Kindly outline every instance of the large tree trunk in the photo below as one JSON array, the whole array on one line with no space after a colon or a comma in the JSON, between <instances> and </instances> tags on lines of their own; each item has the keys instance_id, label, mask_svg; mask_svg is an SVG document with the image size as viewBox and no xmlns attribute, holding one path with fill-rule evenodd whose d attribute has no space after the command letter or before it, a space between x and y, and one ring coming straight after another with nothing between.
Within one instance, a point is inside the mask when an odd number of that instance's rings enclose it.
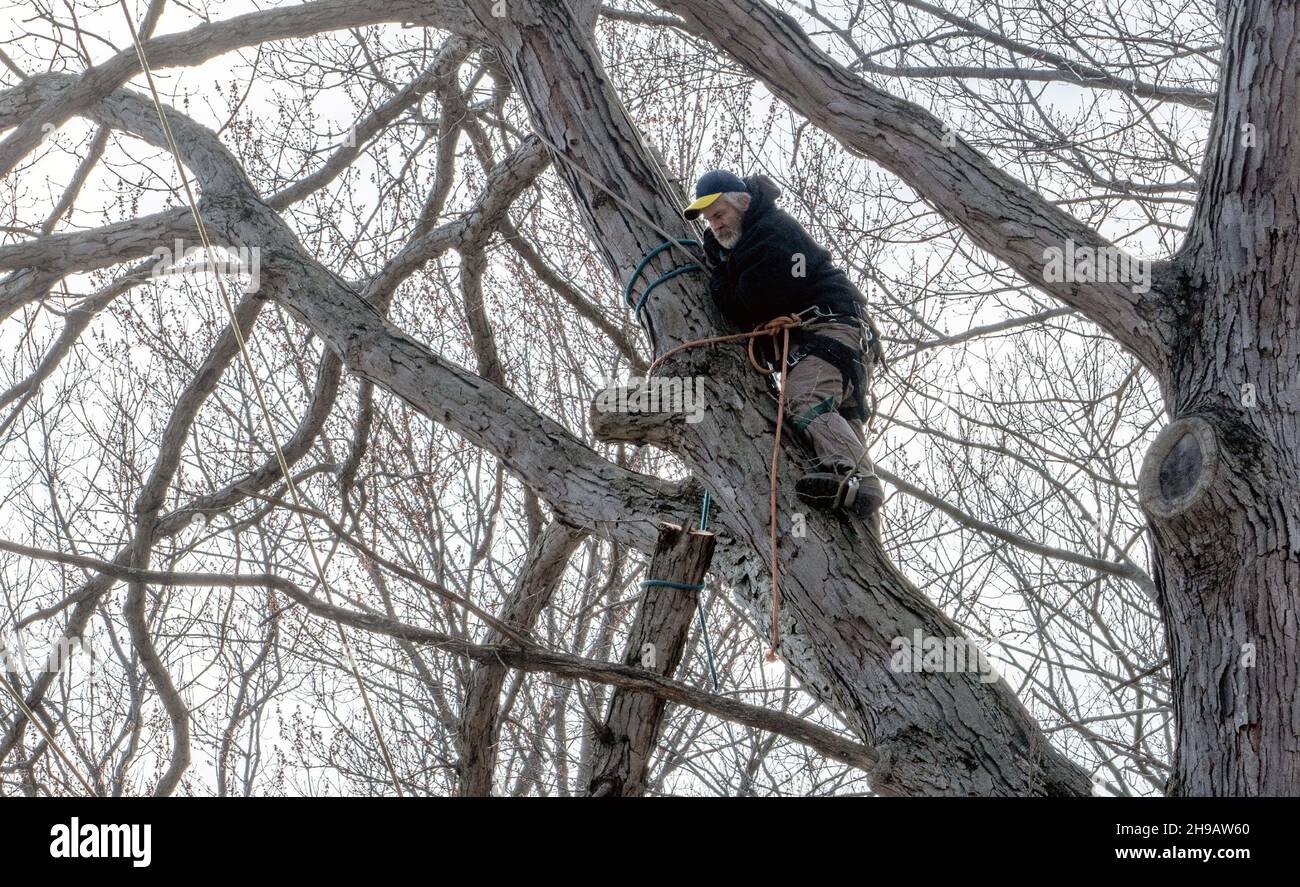
<instances>
[{"instance_id":1,"label":"large tree trunk","mask_svg":"<svg viewBox=\"0 0 1300 887\"><path fill-rule=\"evenodd\" d=\"M1227 14L1221 90L1195 220L1181 254L1187 273L1182 332L1172 351L1167 407L1177 420L1162 433L1144 463L1141 491L1153 532L1156 575L1166 626L1178 735L1170 795L1300 795L1300 426L1300 32L1296 4L1290 0L1252 0L1233 4Z\"/></svg>"}]
</instances>

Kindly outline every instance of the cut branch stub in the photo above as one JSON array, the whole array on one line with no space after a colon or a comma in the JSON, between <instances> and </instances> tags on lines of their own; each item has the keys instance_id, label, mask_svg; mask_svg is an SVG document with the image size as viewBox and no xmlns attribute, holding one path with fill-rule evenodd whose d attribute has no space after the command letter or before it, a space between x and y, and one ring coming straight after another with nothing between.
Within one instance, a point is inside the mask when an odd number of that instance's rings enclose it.
<instances>
[{"instance_id":1,"label":"cut branch stub","mask_svg":"<svg viewBox=\"0 0 1300 887\"><path fill-rule=\"evenodd\" d=\"M1181 514L1201 499L1214 480L1219 459L1217 438L1211 425L1203 419L1193 416L1178 419L1162 430L1144 458L1138 482L1140 502L1146 511L1155 518L1168 519Z\"/></svg>"},{"instance_id":2,"label":"cut branch stub","mask_svg":"<svg viewBox=\"0 0 1300 887\"><path fill-rule=\"evenodd\" d=\"M687 411L673 412L675 408L691 399L689 389L684 400L680 391L665 390L663 378L655 377L649 380L640 380L626 386L609 386L598 393L591 404L589 418L594 438L605 443L617 443L654 444L670 450L679 442L683 424L692 421Z\"/></svg>"}]
</instances>

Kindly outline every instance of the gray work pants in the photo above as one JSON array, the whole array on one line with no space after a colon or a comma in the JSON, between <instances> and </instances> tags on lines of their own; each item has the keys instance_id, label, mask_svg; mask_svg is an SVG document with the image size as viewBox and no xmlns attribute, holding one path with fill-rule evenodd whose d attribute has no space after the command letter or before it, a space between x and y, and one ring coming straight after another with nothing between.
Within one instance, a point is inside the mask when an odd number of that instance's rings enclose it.
<instances>
[{"instance_id":1,"label":"gray work pants","mask_svg":"<svg viewBox=\"0 0 1300 887\"><path fill-rule=\"evenodd\" d=\"M786 412L797 430L804 431L810 438L815 452L822 467L843 466L862 476L874 475L874 468L867 454L865 433L861 424L849 421L838 412L848 395L842 374L834 365L816 356L803 357L787 374L785 385ZM861 326L839 323L827 323L807 327L811 331L861 351L864 343L864 330Z\"/></svg>"}]
</instances>

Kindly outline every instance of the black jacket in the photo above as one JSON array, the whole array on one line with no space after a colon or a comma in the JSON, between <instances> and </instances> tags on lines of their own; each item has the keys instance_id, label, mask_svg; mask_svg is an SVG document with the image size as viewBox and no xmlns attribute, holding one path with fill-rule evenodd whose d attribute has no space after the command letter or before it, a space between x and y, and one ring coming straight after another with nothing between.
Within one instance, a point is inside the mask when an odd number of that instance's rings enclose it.
<instances>
[{"instance_id":1,"label":"black jacket","mask_svg":"<svg viewBox=\"0 0 1300 887\"><path fill-rule=\"evenodd\" d=\"M752 199L741 219L741 237L732 250L723 250L710 230L705 232L702 245L713 267L710 283L712 297L725 317L745 332L776 317L796 313L815 304L830 308L839 313L851 313L855 302L866 315L866 301L844 272L832 264L830 253L817 244L795 219L774 204L782 192L767 176L757 175L744 179Z\"/></svg>"}]
</instances>

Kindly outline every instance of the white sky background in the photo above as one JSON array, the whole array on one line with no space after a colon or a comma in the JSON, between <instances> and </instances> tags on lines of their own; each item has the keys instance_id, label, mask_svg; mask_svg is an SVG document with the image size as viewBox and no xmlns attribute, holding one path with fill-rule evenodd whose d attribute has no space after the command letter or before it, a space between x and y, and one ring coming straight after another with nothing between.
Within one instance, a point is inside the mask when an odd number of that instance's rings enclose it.
<instances>
[{"instance_id":1,"label":"white sky background","mask_svg":"<svg viewBox=\"0 0 1300 887\"><path fill-rule=\"evenodd\" d=\"M165 190L179 183L170 157L137 140L114 136L108 158L98 166L73 211L59 230L94 227L119 218L142 215L178 204L178 193ZM227 101L232 85L243 95L241 115L269 106L271 97L291 95L290 84L249 77L250 66L259 62L257 50L246 49L193 68L168 69L157 74L164 98L205 124L218 128L228 120ZM91 131L84 121L72 120L62 128L35 165L0 185L0 208L7 204L26 224L38 225L69 179ZM66 280L67 295L51 299L45 308L28 308L21 323L11 320L0 328L0 353L9 364L4 373L4 386L23 376L61 328L61 318L50 315L49 308L68 307L91 292L106 278L83 275ZM715 163L728 166L742 156L752 160L742 172L766 171L789 176L788 160L795 140L782 105L769 137L760 145L717 141L717 129L702 140L694 169L682 171L688 183ZM960 392L993 385L998 366L1014 346L1012 339L993 338L979 341L952 359L952 387ZM74 6L85 30L108 37L116 49L92 39L85 43L97 63L130 46L120 7L114 1L95 8L81 2ZM313 102L311 109L322 158L355 120L355 107L330 90ZM945 331L956 334L972 326L1000 320L1028 307L1028 299L1015 295L990 299L974 307L964 303L942 317ZM1102 231L1138 255L1159 256L1168 251L1150 227L1126 238L1143 221L1137 210L1109 218ZM1092 111L1100 121L1123 101L1117 94L1089 92L1065 85L1051 85L1042 97L1068 115L1096 103ZM897 277L914 261L937 269L943 256L930 246L876 248L864 243L863 256ZM156 173L155 190L144 192L130 208L106 206L121 189L114 168L127 160L148 165ZM927 458L927 450L915 435L893 430L873 446L873 456L887 465ZM379 195L367 179L373 171L382 177L401 165L400 157L394 151L379 165L368 152L357 160L356 199L363 201L357 215L363 219ZM147 374L150 350L129 341L111 311L96 320L94 333L129 349L141 375ZM81 470L93 476L101 442L92 435L58 435L58 444L69 458L75 455ZM633 121L644 120L657 111L655 84L619 83ZM210 304L206 314L178 313L168 319L195 336L225 323L214 286ZM86 541L102 540L105 553L121 538L128 501L119 514L103 513L96 527L78 526ZM0 513L5 538L22 538L31 528L30 503L12 502L6 493ZM745 131L750 138L765 130L773 100L760 84L753 85ZM42 41L27 37L2 48L29 72L42 71ZM159 35L193 28L199 19L180 4L171 3L154 34ZM0 7L0 38L20 32L32 9L27 2ZM869 162L840 152L845 174L859 181L892 180ZM428 343L434 350L466 366L473 363L456 333L445 341ZM273 4L233 2L207 5L212 19L224 19ZM847 214L867 230L882 219L882 207L862 204L844 207ZM602 272L594 276L601 304L614 304L619 288ZM783 667L755 664L753 683L783 683ZM791 193L781 203L817 232L817 222ZM1185 131L1200 135L1206 116L1179 109ZM212 779L212 764L197 757L189 776L203 785ZM902 415L916 415L926 409L903 402L885 402L881 408ZM186 697L194 705L216 688L200 680ZM290 181L310 171L286 157L281 170ZM9 567L4 582L27 582L32 567ZM449 209L474 196L460 176ZM0 484L9 472L22 470L9 442L8 464L0 468ZM562 206L542 206L539 211L555 214L557 223L573 225ZM576 379L567 394L588 399L593 392ZM850 57L834 42L818 42L846 63ZM107 414L94 414L93 401L84 421L89 425L103 424ZM607 57L607 65L616 82L621 78L619 61ZM340 254L320 256L329 267L341 270ZM141 421L164 422L166 412L142 413ZM46 435L29 429L31 445L39 448ZM64 369L46 383L47 391L57 391ZM139 438L155 439L158 428L141 427ZM263 452L269 447L264 425L257 425ZM274 745L275 725L264 727L267 745ZM147 4L129 3L137 22ZM351 278L362 270L352 264L340 272ZM592 366L588 379L602 378L604 368ZM930 105L929 109L946 120L948 108ZM679 165L685 158L669 151L669 165ZM911 198L906 186L895 185L901 200ZM895 81L888 85L897 94L910 92ZM1007 601L989 600L990 607L1015 602L1009 593ZM851 274L866 293L871 289L860 276ZM534 403L541 411L556 415L547 403ZM953 120L956 130L964 133L967 121ZM136 77L131 87L144 90L143 77ZM494 263L494 273L507 274L503 264ZM230 375L241 378L243 369L232 366ZM249 463L259 461L262 454L249 452ZM489 316L503 317L489 302ZM820 28L813 22L804 26L813 34ZM493 298L489 281L485 281L489 301ZM166 282L146 289L166 290ZM321 719L317 725L328 730L329 722ZM345 785L332 785L331 791L345 790ZM101 428L100 434L106 438L112 429ZM193 676L177 673L178 682ZM13 82L6 71L5 86Z\"/></svg>"}]
</instances>

